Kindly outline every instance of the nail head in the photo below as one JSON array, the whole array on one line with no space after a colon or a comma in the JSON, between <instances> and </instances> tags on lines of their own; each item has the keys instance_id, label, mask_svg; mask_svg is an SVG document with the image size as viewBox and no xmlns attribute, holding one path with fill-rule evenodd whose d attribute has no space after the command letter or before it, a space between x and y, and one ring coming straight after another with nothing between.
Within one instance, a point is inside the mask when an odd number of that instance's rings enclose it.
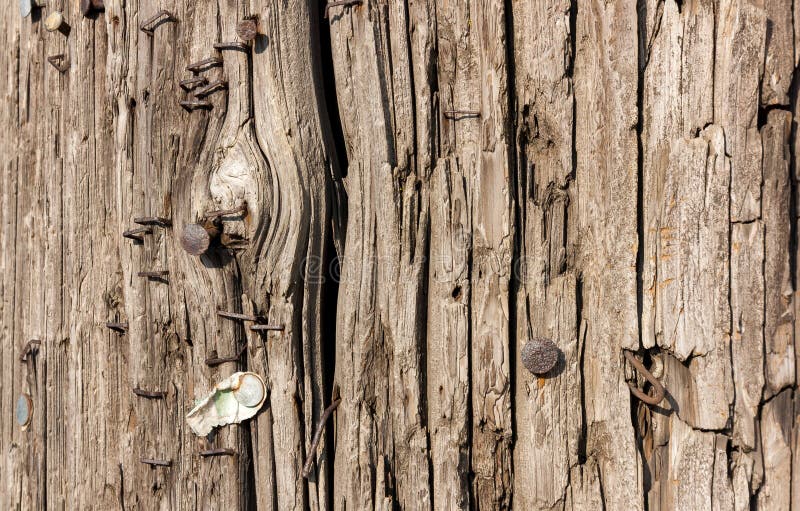
<instances>
[{"instance_id":1,"label":"nail head","mask_svg":"<svg viewBox=\"0 0 800 511\"><path fill-rule=\"evenodd\" d=\"M521 353L522 364L533 374L538 375L547 373L555 366L558 360L559 353L559 349L550 339L536 337L529 340L523 347Z\"/></svg>"},{"instance_id":2,"label":"nail head","mask_svg":"<svg viewBox=\"0 0 800 511\"><path fill-rule=\"evenodd\" d=\"M257 37L258 33L257 21L254 19L247 19L240 22L237 26L237 36L244 41L251 41Z\"/></svg>"},{"instance_id":3,"label":"nail head","mask_svg":"<svg viewBox=\"0 0 800 511\"><path fill-rule=\"evenodd\" d=\"M29 426L32 416L33 405L31 397L26 394L21 394L17 401L15 412L16 419L20 427L24 430Z\"/></svg>"},{"instance_id":4,"label":"nail head","mask_svg":"<svg viewBox=\"0 0 800 511\"><path fill-rule=\"evenodd\" d=\"M63 14L58 11L54 11L48 15L44 22L45 29L49 32L54 32L60 29L64 25L64 21Z\"/></svg>"},{"instance_id":5,"label":"nail head","mask_svg":"<svg viewBox=\"0 0 800 511\"><path fill-rule=\"evenodd\" d=\"M188 253L192 255L199 256L207 252L211 244L212 236L205 227L199 224L188 224L183 229L180 240L182 248Z\"/></svg>"}]
</instances>

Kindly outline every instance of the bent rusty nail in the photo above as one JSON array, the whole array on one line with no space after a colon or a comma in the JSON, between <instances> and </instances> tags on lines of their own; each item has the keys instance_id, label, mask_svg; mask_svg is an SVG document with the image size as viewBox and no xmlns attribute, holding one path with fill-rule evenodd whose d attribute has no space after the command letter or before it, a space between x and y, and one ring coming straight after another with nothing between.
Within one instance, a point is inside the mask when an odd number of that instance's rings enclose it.
<instances>
[{"instance_id":1,"label":"bent rusty nail","mask_svg":"<svg viewBox=\"0 0 800 511\"><path fill-rule=\"evenodd\" d=\"M128 327L128 323L120 322L107 322L106 325L107 328L121 333L125 333L127 331Z\"/></svg>"},{"instance_id":2,"label":"bent rusty nail","mask_svg":"<svg viewBox=\"0 0 800 511\"><path fill-rule=\"evenodd\" d=\"M236 41L232 41L230 42L221 42L213 44L214 49L221 50L231 50L248 51L250 50L250 46L244 43Z\"/></svg>"},{"instance_id":3,"label":"bent rusty nail","mask_svg":"<svg viewBox=\"0 0 800 511\"><path fill-rule=\"evenodd\" d=\"M228 88L228 82L224 80L218 80L214 82L201 89L196 91L195 94L196 97L201 98L209 95L217 90L226 89Z\"/></svg>"},{"instance_id":4,"label":"bent rusty nail","mask_svg":"<svg viewBox=\"0 0 800 511\"><path fill-rule=\"evenodd\" d=\"M30 339L26 344L22 351L20 358L20 361L24 362L27 361L28 355L31 355L38 351L39 347L41 344L41 340L35 339Z\"/></svg>"},{"instance_id":5,"label":"bent rusty nail","mask_svg":"<svg viewBox=\"0 0 800 511\"><path fill-rule=\"evenodd\" d=\"M220 365L224 363L233 362L239 362L242 355L246 350L246 346L242 347L236 355L229 357L218 357L216 350L213 350L209 353L210 357L206 359L205 363L210 367L214 367Z\"/></svg>"},{"instance_id":6,"label":"bent rusty nail","mask_svg":"<svg viewBox=\"0 0 800 511\"><path fill-rule=\"evenodd\" d=\"M333 403L324 410L312 441L308 456L303 468L303 477L308 477L311 471L312 466L315 459L316 458L315 453L325 425L330 416L339 405L341 402L341 398L337 398Z\"/></svg>"},{"instance_id":7,"label":"bent rusty nail","mask_svg":"<svg viewBox=\"0 0 800 511\"><path fill-rule=\"evenodd\" d=\"M631 391L638 399L645 403L652 405L658 405L663 399L665 394L665 390L663 386L635 356L630 351L624 351L625 357L634 367L654 388L655 394L651 396L642 391L634 384L628 383Z\"/></svg>"},{"instance_id":8,"label":"bent rusty nail","mask_svg":"<svg viewBox=\"0 0 800 511\"><path fill-rule=\"evenodd\" d=\"M144 217L138 217L133 219L134 223L141 225L155 225L165 227L171 227L171 219L164 217L146 216Z\"/></svg>"},{"instance_id":9,"label":"bent rusty nail","mask_svg":"<svg viewBox=\"0 0 800 511\"><path fill-rule=\"evenodd\" d=\"M221 58L217 57L211 57L189 64L185 69L191 72L198 72L206 67L212 67L222 65L223 62Z\"/></svg>"},{"instance_id":10,"label":"bent rusty nail","mask_svg":"<svg viewBox=\"0 0 800 511\"><path fill-rule=\"evenodd\" d=\"M217 313L218 316L226 318L236 320L257 322L263 319L257 316L218 310Z\"/></svg>"},{"instance_id":11,"label":"bent rusty nail","mask_svg":"<svg viewBox=\"0 0 800 511\"><path fill-rule=\"evenodd\" d=\"M238 214L242 214L247 212L247 203L243 203L243 204L235 208L229 209L224 209L206 212L204 214L204 218L209 219L224 216L229 216Z\"/></svg>"},{"instance_id":12,"label":"bent rusty nail","mask_svg":"<svg viewBox=\"0 0 800 511\"><path fill-rule=\"evenodd\" d=\"M144 278L163 278L169 274L169 270L162 270L158 271L146 271L138 272L137 275Z\"/></svg>"},{"instance_id":13,"label":"bent rusty nail","mask_svg":"<svg viewBox=\"0 0 800 511\"><path fill-rule=\"evenodd\" d=\"M202 76L192 78L183 80L179 82L180 87L187 91L187 92L197 87L208 84L207 78Z\"/></svg>"},{"instance_id":14,"label":"bent rusty nail","mask_svg":"<svg viewBox=\"0 0 800 511\"><path fill-rule=\"evenodd\" d=\"M122 236L126 238L131 239L138 241L142 241L144 235L152 234L152 229L148 227L141 227L127 230L122 233Z\"/></svg>"},{"instance_id":15,"label":"bent rusty nail","mask_svg":"<svg viewBox=\"0 0 800 511\"><path fill-rule=\"evenodd\" d=\"M180 105L190 111L198 109L210 109L214 106L210 102L202 101L180 101Z\"/></svg>"},{"instance_id":16,"label":"bent rusty nail","mask_svg":"<svg viewBox=\"0 0 800 511\"><path fill-rule=\"evenodd\" d=\"M138 396L150 399L164 399L168 393L165 391L149 391L141 389L138 386L133 389L133 393Z\"/></svg>"},{"instance_id":17,"label":"bent rusty nail","mask_svg":"<svg viewBox=\"0 0 800 511\"><path fill-rule=\"evenodd\" d=\"M140 458L141 463L153 466L157 466L170 467L172 462L170 460L152 459L144 458Z\"/></svg>"},{"instance_id":18,"label":"bent rusty nail","mask_svg":"<svg viewBox=\"0 0 800 511\"><path fill-rule=\"evenodd\" d=\"M480 117L482 112L475 110L447 110L443 112L446 118L454 119L458 116L467 117Z\"/></svg>"},{"instance_id":19,"label":"bent rusty nail","mask_svg":"<svg viewBox=\"0 0 800 511\"><path fill-rule=\"evenodd\" d=\"M337 1L330 2L326 4L324 14L324 18L329 18L329 12L330 8L339 6L348 7L346 6L361 5L363 0L335 0Z\"/></svg>"},{"instance_id":20,"label":"bent rusty nail","mask_svg":"<svg viewBox=\"0 0 800 511\"><path fill-rule=\"evenodd\" d=\"M282 325L257 324L250 326L250 331L284 331L286 326Z\"/></svg>"},{"instance_id":21,"label":"bent rusty nail","mask_svg":"<svg viewBox=\"0 0 800 511\"><path fill-rule=\"evenodd\" d=\"M206 450L200 452L199 454L201 457L222 456L232 456L236 454L234 450L229 448L218 448L214 449Z\"/></svg>"},{"instance_id":22,"label":"bent rusty nail","mask_svg":"<svg viewBox=\"0 0 800 511\"><path fill-rule=\"evenodd\" d=\"M47 61L60 72L63 73L69 68L69 62L65 55L66 54L58 54L47 57Z\"/></svg>"},{"instance_id":23,"label":"bent rusty nail","mask_svg":"<svg viewBox=\"0 0 800 511\"><path fill-rule=\"evenodd\" d=\"M139 26L140 30L150 35L153 35L155 29L159 25L164 22L171 21L176 21L172 14L168 10L162 9L156 13L156 14L144 21Z\"/></svg>"}]
</instances>

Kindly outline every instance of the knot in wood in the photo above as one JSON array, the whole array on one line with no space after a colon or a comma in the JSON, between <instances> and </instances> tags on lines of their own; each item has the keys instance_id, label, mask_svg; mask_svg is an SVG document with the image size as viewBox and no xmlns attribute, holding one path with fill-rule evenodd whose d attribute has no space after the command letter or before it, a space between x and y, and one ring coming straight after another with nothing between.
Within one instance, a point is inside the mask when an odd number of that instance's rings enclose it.
<instances>
[{"instance_id":1,"label":"knot in wood","mask_svg":"<svg viewBox=\"0 0 800 511\"><path fill-rule=\"evenodd\" d=\"M550 371L557 363L560 350L550 339L536 337L529 340L523 347L521 353L522 364L532 373L536 375L544 374Z\"/></svg>"}]
</instances>

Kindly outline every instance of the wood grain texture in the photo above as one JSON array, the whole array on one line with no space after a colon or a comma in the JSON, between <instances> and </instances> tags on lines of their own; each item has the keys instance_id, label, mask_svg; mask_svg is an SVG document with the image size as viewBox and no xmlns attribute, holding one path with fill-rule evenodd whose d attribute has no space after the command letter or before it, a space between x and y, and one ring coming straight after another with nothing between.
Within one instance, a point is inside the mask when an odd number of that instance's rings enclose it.
<instances>
[{"instance_id":1,"label":"wood grain texture","mask_svg":"<svg viewBox=\"0 0 800 511\"><path fill-rule=\"evenodd\" d=\"M800 429L797 388L798 229L797 124L798 3L775 0L371 0L329 8L321 1L106 2L104 11L83 16L76 2L54 1L23 19L14 7L3 11L0 59L0 245L0 509L524 510L788 510L800 507ZM257 372L268 385L267 405L253 419L198 439L186 425L185 415L216 383L239 369ZM181 249L180 233L208 211L244 206L244 214L224 216L210 250L198 258ZM534 337L548 338L558 347L558 362L546 375L529 374L519 354ZM630 394L629 384L652 393L652 385L624 357L631 352L667 389L662 402L649 406ZM121 236L141 215L170 218L137 241ZM237 23L257 18L258 35L248 47L213 48L215 43L238 43ZM260 316L283 331L252 332L249 323L218 316L219 310ZM194 76L225 83L202 98L179 83ZM12 418L22 393L33 400L33 421L24 429ZM70 31L47 33L42 20L54 10L62 10ZM172 14L147 34L138 25L162 8ZM205 360L241 352L241 359L210 367ZM342 403L323 426L322 413L338 394ZM233 456L199 456L211 448L231 448ZM213 57L221 60L195 72L187 65ZM196 110L179 105L199 98L209 104ZM64 53L62 73L46 59ZM124 333L106 328L106 322L128 323ZM164 393L163 399L137 395L134 389ZM164 270L162 278L141 278L138 273ZM30 339L42 343L20 361ZM169 461L169 466L144 464L141 458ZM311 450L318 426L323 440Z\"/></svg>"}]
</instances>

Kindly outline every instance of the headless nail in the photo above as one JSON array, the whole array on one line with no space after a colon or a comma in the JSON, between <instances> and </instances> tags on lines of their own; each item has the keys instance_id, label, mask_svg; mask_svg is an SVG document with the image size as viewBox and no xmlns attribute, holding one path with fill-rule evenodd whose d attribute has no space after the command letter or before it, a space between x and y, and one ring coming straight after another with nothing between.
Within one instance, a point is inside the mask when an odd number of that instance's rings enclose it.
<instances>
[{"instance_id":1,"label":"headless nail","mask_svg":"<svg viewBox=\"0 0 800 511\"><path fill-rule=\"evenodd\" d=\"M179 82L179 85L187 92L201 86L205 85L209 82L206 77L199 76L197 77L183 80Z\"/></svg>"},{"instance_id":2,"label":"headless nail","mask_svg":"<svg viewBox=\"0 0 800 511\"><path fill-rule=\"evenodd\" d=\"M235 450L228 448L219 448L215 449L200 451L199 455L203 457L222 456L231 456L235 455Z\"/></svg>"},{"instance_id":3,"label":"headless nail","mask_svg":"<svg viewBox=\"0 0 800 511\"><path fill-rule=\"evenodd\" d=\"M257 322L263 319L257 316L218 310L217 313L218 316L230 319L244 321L248 321Z\"/></svg>"},{"instance_id":4,"label":"headless nail","mask_svg":"<svg viewBox=\"0 0 800 511\"><path fill-rule=\"evenodd\" d=\"M225 216L237 215L238 214L243 214L247 212L247 205L248 204L244 203L237 207L230 209L224 209L206 212L204 215L204 218L209 219Z\"/></svg>"},{"instance_id":5,"label":"headless nail","mask_svg":"<svg viewBox=\"0 0 800 511\"><path fill-rule=\"evenodd\" d=\"M140 462L149 465L154 466L171 467L171 460L155 459L144 458L140 458Z\"/></svg>"},{"instance_id":6,"label":"headless nail","mask_svg":"<svg viewBox=\"0 0 800 511\"><path fill-rule=\"evenodd\" d=\"M239 362L242 355L245 351L247 347L243 347L236 355L230 357L222 358L218 357L216 350L213 350L209 353L210 357L204 362L210 367L215 367L224 363L235 362Z\"/></svg>"},{"instance_id":7,"label":"headless nail","mask_svg":"<svg viewBox=\"0 0 800 511\"><path fill-rule=\"evenodd\" d=\"M285 326L283 325L256 324L249 327L251 331L285 331Z\"/></svg>"},{"instance_id":8,"label":"headless nail","mask_svg":"<svg viewBox=\"0 0 800 511\"><path fill-rule=\"evenodd\" d=\"M146 271L138 272L137 274L139 277L151 279L162 278L170 274L168 270L161 270L159 271Z\"/></svg>"},{"instance_id":9,"label":"headless nail","mask_svg":"<svg viewBox=\"0 0 800 511\"><path fill-rule=\"evenodd\" d=\"M214 91L228 88L228 82L223 80L218 80L196 91L195 96L199 98L202 98L209 95Z\"/></svg>"},{"instance_id":10,"label":"headless nail","mask_svg":"<svg viewBox=\"0 0 800 511\"><path fill-rule=\"evenodd\" d=\"M211 57L206 59L198 61L188 65L186 69L191 72L198 72L207 68L222 65L222 59L218 57Z\"/></svg>"},{"instance_id":11,"label":"headless nail","mask_svg":"<svg viewBox=\"0 0 800 511\"><path fill-rule=\"evenodd\" d=\"M132 239L138 241L143 241L143 236L145 235L152 234L152 229L148 227L142 227L140 228L136 228L124 231L122 234L124 238Z\"/></svg>"},{"instance_id":12,"label":"headless nail","mask_svg":"<svg viewBox=\"0 0 800 511\"><path fill-rule=\"evenodd\" d=\"M213 47L218 50L228 50L249 51L250 47L247 44L239 42L220 42L218 43L214 43Z\"/></svg>"},{"instance_id":13,"label":"headless nail","mask_svg":"<svg viewBox=\"0 0 800 511\"><path fill-rule=\"evenodd\" d=\"M126 333L126 332L128 328L128 323L120 322L108 322L107 321L106 326L108 329L116 331L120 333Z\"/></svg>"},{"instance_id":14,"label":"headless nail","mask_svg":"<svg viewBox=\"0 0 800 511\"><path fill-rule=\"evenodd\" d=\"M155 28L156 28L163 23L170 21L176 21L170 12L162 9L154 15L141 23L139 27L141 31L145 32L149 35L153 35Z\"/></svg>"},{"instance_id":15,"label":"headless nail","mask_svg":"<svg viewBox=\"0 0 800 511\"><path fill-rule=\"evenodd\" d=\"M141 225L154 225L164 227L171 227L171 219L163 217L145 216L147 217L138 217L133 219L134 223Z\"/></svg>"},{"instance_id":16,"label":"headless nail","mask_svg":"<svg viewBox=\"0 0 800 511\"><path fill-rule=\"evenodd\" d=\"M150 391L144 390L138 387L133 388L133 393L138 396L150 399L164 399L168 393L164 391Z\"/></svg>"},{"instance_id":17,"label":"headless nail","mask_svg":"<svg viewBox=\"0 0 800 511\"><path fill-rule=\"evenodd\" d=\"M457 120L462 118L475 117L480 117L482 112L475 110L448 110L443 112L446 118Z\"/></svg>"},{"instance_id":18,"label":"headless nail","mask_svg":"<svg viewBox=\"0 0 800 511\"><path fill-rule=\"evenodd\" d=\"M200 109L210 109L214 107L210 102L202 101L180 101L180 105L189 111Z\"/></svg>"}]
</instances>

